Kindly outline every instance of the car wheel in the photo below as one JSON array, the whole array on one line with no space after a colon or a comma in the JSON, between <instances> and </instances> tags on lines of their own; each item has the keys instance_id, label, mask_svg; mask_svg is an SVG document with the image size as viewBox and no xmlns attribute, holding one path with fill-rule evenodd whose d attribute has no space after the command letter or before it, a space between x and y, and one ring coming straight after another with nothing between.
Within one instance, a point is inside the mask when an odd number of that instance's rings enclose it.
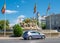
<instances>
[{"instance_id":1,"label":"car wheel","mask_svg":"<svg viewBox=\"0 0 60 43\"><path fill-rule=\"evenodd\" d=\"M42 39L45 39L45 36L42 36Z\"/></svg>"},{"instance_id":2,"label":"car wheel","mask_svg":"<svg viewBox=\"0 0 60 43\"><path fill-rule=\"evenodd\" d=\"M31 36L27 38L30 40L33 38Z\"/></svg>"}]
</instances>

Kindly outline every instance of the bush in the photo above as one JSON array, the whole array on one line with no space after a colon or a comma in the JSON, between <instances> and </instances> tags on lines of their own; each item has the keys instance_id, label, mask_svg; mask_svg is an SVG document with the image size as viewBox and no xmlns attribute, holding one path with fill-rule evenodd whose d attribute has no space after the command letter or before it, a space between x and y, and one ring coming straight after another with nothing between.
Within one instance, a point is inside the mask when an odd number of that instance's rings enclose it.
<instances>
[{"instance_id":1,"label":"bush","mask_svg":"<svg viewBox=\"0 0 60 43\"><path fill-rule=\"evenodd\" d=\"M41 25L42 29L46 29L46 24L45 23L41 23Z\"/></svg>"},{"instance_id":2,"label":"bush","mask_svg":"<svg viewBox=\"0 0 60 43\"><path fill-rule=\"evenodd\" d=\"M22 36L23 32L22 28L20 27L22 26L20 26L17 24L13 26L13 30L14 36L18 37Z\"/></svg>"}]
</instances>

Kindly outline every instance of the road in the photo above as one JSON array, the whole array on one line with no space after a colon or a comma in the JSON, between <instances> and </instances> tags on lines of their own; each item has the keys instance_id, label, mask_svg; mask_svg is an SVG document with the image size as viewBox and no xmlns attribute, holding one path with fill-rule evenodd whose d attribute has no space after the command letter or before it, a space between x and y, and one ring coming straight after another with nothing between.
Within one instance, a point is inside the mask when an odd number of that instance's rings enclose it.
<instances>
[{"instance_id":1,"label":"road","mask_svg":"<svg viewBox=\"0 0 60 43\"><path fill-rule=\"evenodd\" d=\"M0 43L60 43L60 38L45 38L47 39L43 39L33 40L29 40L17 39L8 39L4 40L0 39Z\"/></svg>"}]
</instances>

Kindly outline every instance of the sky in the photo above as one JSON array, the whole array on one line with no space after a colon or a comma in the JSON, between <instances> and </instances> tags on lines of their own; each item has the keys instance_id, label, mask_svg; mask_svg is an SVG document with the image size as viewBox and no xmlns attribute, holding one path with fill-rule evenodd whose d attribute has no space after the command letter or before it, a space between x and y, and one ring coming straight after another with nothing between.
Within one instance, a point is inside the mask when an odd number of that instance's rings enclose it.
<instances>
[{"instance_id":1,"label":"sky","mask_svg":"<svg viewBox=\"0 0 60 43\"><path fill-rule=\"evenodd\" d=\"M1 10L4 4L4 0L0 0L0 20L4 20L5 18L5 14L6 16L6 20L9 20L10 24L13 24L18 23L16 22L20 20L18 20L20 16L21 17L26 18L32 17L36 14L33 13L34 9L33 11L34 7L34 6L36 2L36 8L38 13L39 11L40 15L41 16L46 15L46 11L48 7L49 2L50 4L50 8L49 12L50 14L53 13L57 14L60 13L60 0L6 0L6 11L4 15L3 13L2 15Z\"/></svg>"}]
</instances>

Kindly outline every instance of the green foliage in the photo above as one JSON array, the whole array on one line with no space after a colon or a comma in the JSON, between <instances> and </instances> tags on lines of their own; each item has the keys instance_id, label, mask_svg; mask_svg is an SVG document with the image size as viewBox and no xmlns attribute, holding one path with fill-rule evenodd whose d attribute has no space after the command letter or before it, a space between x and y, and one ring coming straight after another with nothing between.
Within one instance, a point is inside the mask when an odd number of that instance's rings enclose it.
<instances>
[{"instance_id":1,"label":"green foliage","mask_svg":"<svg viewBox=\"0 0 60 43\"><path fill-rule=\"evenodd\" d=\"M42 29L46 29L46 24L45 23L41 23L41 25Z\"/></svg>"},{"instance_id":2,"label":"green foliage","mask_svg":"<svg viewBox=\"0 0 60 43\"><path fill-rule=\"evenodd\" d=\"M37 22L38 27L40 23L37 21Z\"/></svg>"},{"instance_id":3,"label":"green foliage","mask_svg":"<svg viewBox=\"0 0 60 43\"><path fill-rule=\"evenodd\" d=\"M5 21L6 23L6 30L10 29L9 28L9 21L8 20L4 21L6 20L0 20L0 30L3 30L5 25Z\"/></svg>"},{"instance_id":4,"label":"green foliage","mask_svg":"<svg viewBox=\"0 0 60 43\"><path fill-rule=\"evenodd\" d=\"M31 22L34 23L38 22L35 20L37 19L31 18L27 18L22 21L26 23L27 23L27 24Z\"/></svg>"},{"instance_id":5,"label":"green foliage","mask_svg":"<svg viewBox=\"0 0 60 43\"><path fill-rule=\"evenodd\" d=\"M25 24L26 23L29 23L31 20L28 18L24 19Z\"/></svg>"},{"instance_id":6,"label":"green foliage","mask_svg":"<svg viewBox=\"0 0 60 43\"><path fill-rule=\"evenodd\" d=\"M13 32L16 37L22 36L23 32L23 29L17 24L13 26Z\"/></svg>"}]
</instances>

